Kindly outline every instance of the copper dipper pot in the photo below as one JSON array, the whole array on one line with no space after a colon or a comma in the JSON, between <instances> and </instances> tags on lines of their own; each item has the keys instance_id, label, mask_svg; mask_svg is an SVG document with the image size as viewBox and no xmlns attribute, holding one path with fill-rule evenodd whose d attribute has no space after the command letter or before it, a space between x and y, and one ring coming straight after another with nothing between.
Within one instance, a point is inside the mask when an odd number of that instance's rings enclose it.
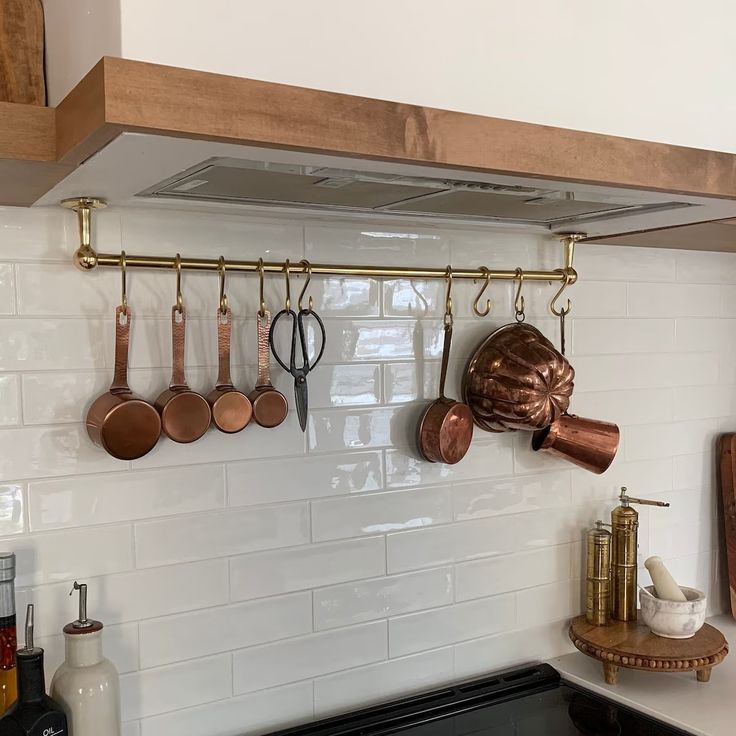
<instances>
[{"instance_id":1,"label":"copper dipper pot","mask_svg":"<svg viewBox=\"0 0 736 736\"><path fill-rule=\"evenodd\" d=\"M247 395L253 407L253 418L258 425L267 428L272 428L281 424L285 419L288 413L288 403L286 397L272 385L270 376L269 355L269 336L271 317L269 310L262 309L257 314L258 350L258 374L256 387Z\"/></svg>"},{"instance_id":2,"label":"copper dipper pot","mask_svg":"<svg viewBox=\"0 0 736 736\"><path fill-rule=\"evenodd\" d=\"M186 382L184 366L186 317L185 306L172 307L172 375L169 388L163 391L155 401L155 407L160 414L163 432L171 439L180 443L190 443L202 437L211 424L211 408L205 397L191 390Z\"/></svg>"},{"instance_id":3,"label":"copper dipper pot","mask_svg":"<svg viewBox=\"0 0 736 736\"><path fill-rule=\"evenodd\" d=\"M232 383L230 371L230 353L232 318L230 307L217 310L218 353L219 369L216 387L206 395L207 400L211 408L212 416L212 423L221 431L225 433L235 433L244 429L250 423L253 413L252 404L246 395L236 389Z\"/></svg>"},{"instance_id":4,"label":"copper dipper pot","mask_svg":"<svg viewBox=\"0 0 736 736\"><path fill-rule=\"evenodd\" d=\"M161 433L161 418L153 406L132 392L128 384L127 375L129 337L132 318L131 308L125 306L119 306L116 311L115 367L113 381L109 391L96 399L88 411L86 421L87 431L92 441L114 457L123 460L134 460L147 454L156 444Z\"/></svg>"}]
</instances>

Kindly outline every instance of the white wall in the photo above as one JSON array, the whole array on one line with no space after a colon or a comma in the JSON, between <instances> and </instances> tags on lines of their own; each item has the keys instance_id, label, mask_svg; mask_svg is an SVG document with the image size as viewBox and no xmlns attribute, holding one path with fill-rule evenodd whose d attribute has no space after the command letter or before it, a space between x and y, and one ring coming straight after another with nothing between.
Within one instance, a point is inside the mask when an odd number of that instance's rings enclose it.
<instances>
[{"instance_id":1,"label":"white wall","mask_svg":"<svg viewBox=\"0 0 736 736\"><path fill-rule=\"evenodd\" d=\"M234 437L212 432L191 447L164 441L148 456L132 463L114 461L88 441L82 421L88 403L110 382L112 311L118 297L118 272L79 273L70 264L77 234L73 215L60 209L4 209L0 218L0 546L18 553L19 610L30 600L37 604L37 632L51 673L62 657L61 627L77 615L68 591L74 578L90 583L90 614L104 621L106 649L122 673L125 736L210 736L258 732L380 699L567 651L566 620L580 611L582 531L616 505L616 488L625 483L636 495L671 500L670 510L641 508L641 554L661 554L682 583L709 591L713 611L721 610L716 550L714 438L732 428L736 411L736 255L579 246L568 352L577 370L574 411L619 422L623 431L622 447L612 469L601 478L529 451L526 433L491 435L477 430L470 454L454 468L418 461L412 442L419 415L437 390L443 284L351 278L318 279L313 292L330 340L324 360L309 380L312 417L306 438L291 419L275 431L252 426ZM481 229L453 229L359 221L277 220L262 217L111 209L98 214L95 237L104 250L301 259L372 264L557 267L560 249L533 236ZM130 302L135 314L131 359L133 388L152 399L168 383L169 311L175 294L172 274L134 272L130 278ZM213 323L218 288L213 274L185 274L184 289L190 315L187 359L191 384L203 391L214 381L216 356ZM449 392L457 396L460 370L477 342L512 315L510 284L494 284L495 313L483 321L470 316L472 283L458 284L455 350ZM226 291L238 320L234 353L236 381L246 389L254 384L256 280L233 276ZM553 287L542 285L526 290L529 319L555 338L556 325L545 310ZM269 279L267 297L275 309L283 285ZM291 397L291 381L279 370L276 383Z\"/></svg>"},{"instance_id":2,"label":"white wall","mask_svg":"<svg viewBox=\"0 0 736 736\"><path fill-rule=\"evenodd\" d=\"M121 6L119 43L110 34L108 54L185 67L482 114L736 153L736 97L731 93L736 66L736 5L729 0L620 0L611 3L586 0L455 0L376 0L362 3L339 0L251 2L177 0L45 0L46 10L57 9L47 30L49 41L50 98L53 105L100 58L100 31L105 37ZM79 39L78 17L94 20L97 33L85 34L83 42L64 47L53 41L58 35Z\"/></svg>"}]
</instances>

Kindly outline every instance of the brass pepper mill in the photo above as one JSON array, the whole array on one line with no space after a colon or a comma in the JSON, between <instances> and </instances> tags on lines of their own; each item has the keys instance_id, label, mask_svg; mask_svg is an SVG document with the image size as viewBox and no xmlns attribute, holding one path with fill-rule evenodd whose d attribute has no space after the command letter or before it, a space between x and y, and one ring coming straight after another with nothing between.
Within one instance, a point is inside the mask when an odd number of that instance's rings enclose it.
<instances>
[{"instance_id":1,"label":"brass pepper mill","mask_svg":"<svg viewBox=\"0 0 736 736\"><path fill-rule=\"evenodd\" d=\"M595 527L587 532L586 597L586 621L592 625L608 625L611 606L610 593L610 573L611 533L604 528L604 521L598 520Z\"/></svg>"},{"instance_id":2,"label":"brass pepper mill","mask_svg":"<svg viewBox=\"0 0 736 736\"><path fill-rule=\"evenodd\" d=\"M629 497L626 487L621 487L620 505L611 512L612 541L611 564L611 617L619 621L635 621L637 617L637 560L639 513L629 505L633 503L663 507L669 507L670 503Z\"/></svg>"}]
</instances>

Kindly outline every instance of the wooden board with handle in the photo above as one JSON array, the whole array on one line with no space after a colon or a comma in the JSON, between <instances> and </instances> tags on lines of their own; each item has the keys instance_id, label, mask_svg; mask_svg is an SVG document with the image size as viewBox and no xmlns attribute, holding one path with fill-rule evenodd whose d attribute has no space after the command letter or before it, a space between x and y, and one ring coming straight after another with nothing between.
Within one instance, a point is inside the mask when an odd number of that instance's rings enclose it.
<instances>
[{"instance_id":1,"label":"wooden board with handle","mask_svg":"<svg viewBox=\"0 0 736 736\"><path fill-rule=\"evenodd\" d=\"M719 443L719 480L721 488L722 505L724 522L730 597L732 615L736 618L736 433L729 433L721 436Z\"/></svg>"},{"instance_id":2,"label":"wooden board with handle","mask_svg":"<svg viewBox=\"0 0 736 736\"><path fill-rule=\"evenodd\" d=\"M42 0L0 0L0 101L39 105L46 105L46 94L44 70L44 21Z\"/></svg>"}]
</instances>

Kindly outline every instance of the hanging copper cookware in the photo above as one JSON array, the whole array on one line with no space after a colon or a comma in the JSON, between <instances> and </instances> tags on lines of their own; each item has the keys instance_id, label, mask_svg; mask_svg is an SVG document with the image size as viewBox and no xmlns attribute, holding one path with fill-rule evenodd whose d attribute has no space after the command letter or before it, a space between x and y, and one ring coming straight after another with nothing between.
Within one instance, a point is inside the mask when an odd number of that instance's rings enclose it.
<instances>
[{"instance_id":1,"label":"hanging copper cookware","mask_svg":"<svg viewBox=\"0 0 736 736\"><path fill-rule=\"evenodd\" d=\"M453 323L451 294L452 272L448 265L447 274L447 290L444 335L439 391L439 398L427 407L421 419L418 430L418 449L423 458L431 462L439 462L447 464L454 464L460 461L468 451L473 436L473 416L467 404L445 397L445 385L451 346Z\"/></svg>"},{"instance_id":2,"label":"hanging copper cookware","mask_svg":"<svg viewBox=\"0 0 736 736\"><path fill-rule=\"evenodd\" d=\"M212 422L216 428L225 433L235 433L244 429L250 423L253 413L252 404L246 395L236 389L232 382L230 370L230 353L232 326L232 316L224 290L225 278L224 258L221 257L218 269L220 277L220 305L217 312L218 359L219 369L216 387L206 395L207 400L210 405L212 414Z\"/></svg>"},{"instance_id":3,"label":"hanging copper cookware","mask_svg":"<svg viewBox=\"0 0 736 736\"><path fill-rule=\"evenodd\" d=\"M172 309L171 325L172 333L172 374L169 387L160 394L154 404L161 417L162 430L171 439L180 443L189 443L195 441L204 435L211 423L211 408L205 397L190 389L186 381L184 364L185 348L186 312L181 293L181 260L178 253L176 257L177 281L177 303Z\"/></svg>"},{"instance_id":4,"label":"hanging copper cookware","mask_svg":"<svg viewBox=\"0 0 736 736\"><path fill-rule=\"evenodd\" d=\"M254 390L249 393L248 397L253 407L253 419L259 425L266 428L272 428L281 424L285 419L288 413L288 403L286 397L272 385L270 376L269 353L269 337L271 318L271 314L266 308L263 285L264 281L263 260L259 258L260 296L260 307L257 313L258 361L258 373L257 382Z\"/></svg>"},{"instance_id":5,"label":"hanging copper cookware","mask_svg":"<svg viewBox=\"0 0 736 736\"><path fill-rule=\"evenodd\" d=\"M88 411L86 421L87 431L92 441L114 457L123 460L133 460L144 456L157 444L161 431L161 421L158 413L153 406L132 392L127 382L128 352L132 312L127 303L125 280L125 256L124 251L121 255L121 267L123 283L123 298L120 306L116 308L115 361L114 377L109 391L95 399Z\"/></svg>"}]
</instances>

